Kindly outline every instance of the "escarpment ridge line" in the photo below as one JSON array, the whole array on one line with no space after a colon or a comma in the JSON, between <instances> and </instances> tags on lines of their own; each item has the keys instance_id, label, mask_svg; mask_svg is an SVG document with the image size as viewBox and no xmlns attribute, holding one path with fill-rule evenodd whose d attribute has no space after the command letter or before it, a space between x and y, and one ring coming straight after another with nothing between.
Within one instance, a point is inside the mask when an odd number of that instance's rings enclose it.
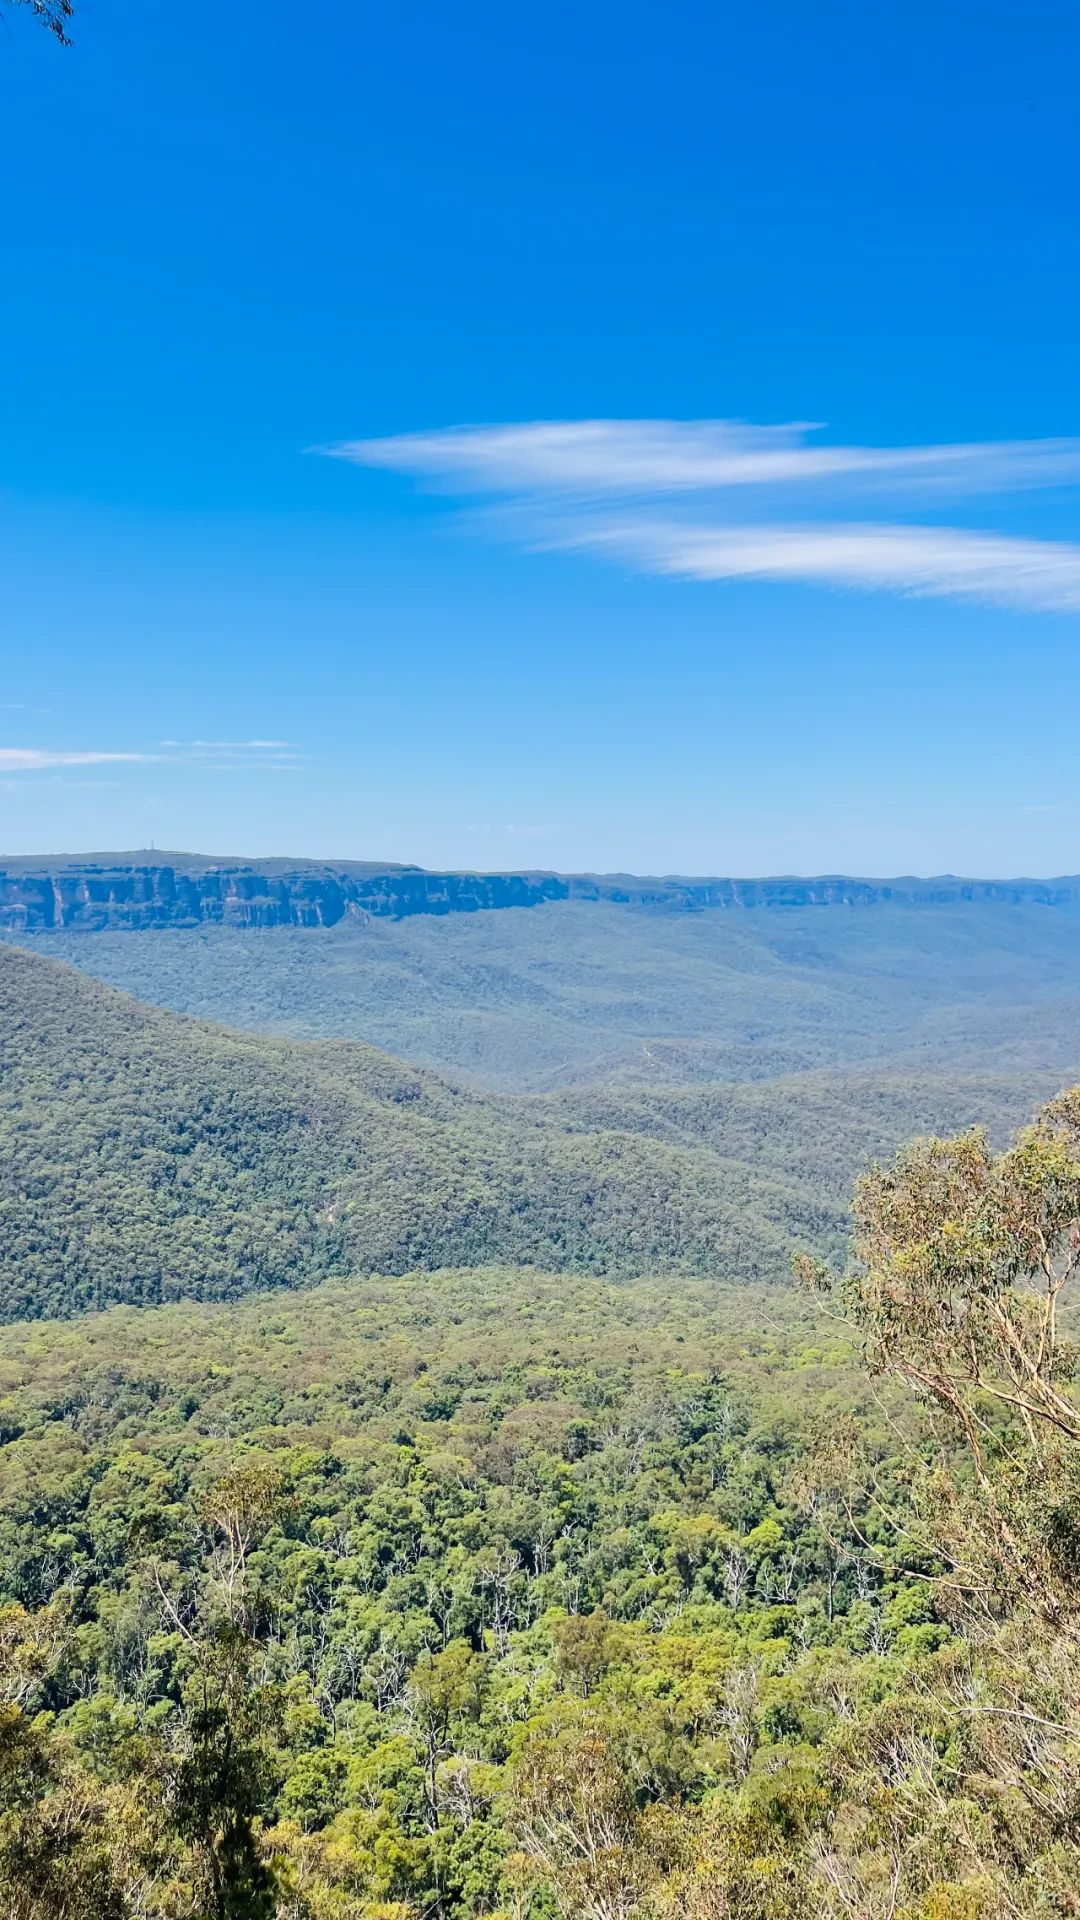
<instances>
[{"instance_id":1,"label":"escarpment ridge line","mask_svg":"<svg viewBox=\"0 0 1080 1920\"><path fill-rule=\"evenodd\" d=\"M754 878L572 874L537 871L435 871L405 864L280 858L254 859L140 851L72 856L0 856L0 929L11 932L155 928L207 924L318 927L366 917L400 918L534 907L563 901L598 902L676 913L732 910L871 906L891 902L928 907L967 901L1080 907L1080 875L1046 879L973 879L955 876L875 878L839 875Z\"/></svg>"}]
</instances>

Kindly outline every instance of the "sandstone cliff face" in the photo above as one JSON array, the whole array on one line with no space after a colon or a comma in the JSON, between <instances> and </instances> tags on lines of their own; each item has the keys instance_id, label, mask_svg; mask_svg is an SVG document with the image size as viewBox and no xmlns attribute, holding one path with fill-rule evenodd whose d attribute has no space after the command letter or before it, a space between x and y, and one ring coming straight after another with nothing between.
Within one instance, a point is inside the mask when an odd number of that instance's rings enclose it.
<instances>
[{"instance_id":1,"label":"sandstone cliff face","mask_svg":"<svg viewBox=\"0 0 1080 1920\"><path fill-rule=\"evenodd\" d=\"M224 924L240 927L329 927L349 918L444 914L536 905L569 899L612 902L680 913L719 909L870 905L888 900L927 905L948 901L976 900L1063 906L1080 903L1080 877L1048 881L967 881L953 878L868 881L841 876L752 880L569 876L540 873L436 873L417 868L348 863L329 865L303 861L217 862L203 857L105 855L51 862L15 858L0 864L0 928L10 931L132 929Z\"/></svg>"},{"instance_id":2,"label":"sandstone cliff face","mask_svg":"<svg viewBox=\"0 0 1080 1920\"><path fill-rule=\"evenodd\" d=\"M248 927L287 925L306 927L331 926L350 916L458 912L493 906L536 904L540 899L565 897L565 886L550 880L426 873L408 869L373 872L299 866L291 871L286 863L227 865L190 870L171 864L125 864L118 860L115 864L88 864L34 872L0 868L0 926L13 930L185 927L208 923Z\"/></svg>"}]
</instances>

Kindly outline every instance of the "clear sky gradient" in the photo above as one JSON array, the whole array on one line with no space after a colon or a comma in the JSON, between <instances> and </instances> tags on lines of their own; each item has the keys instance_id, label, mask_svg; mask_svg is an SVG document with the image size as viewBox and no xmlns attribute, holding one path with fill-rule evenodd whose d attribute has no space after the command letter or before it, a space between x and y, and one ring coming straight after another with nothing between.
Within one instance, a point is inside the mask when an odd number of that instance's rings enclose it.
<instances>
[{"instance_id":1,"label":"clear sky gradient","mask_svg":"<svg viewBox=\"0 0 1080 1920\"><path fill-rule=\"evenodd\" d=\"M0 256L6 350L0 362L0 847L9 852L140 846L415 860L428 865L704 872L1074 872L1080 865L1076 730L1080 679L1080 14L1068 4L704 5L551 4L523 12L489 0L332 8L83 0L72 49L59 49L21 9L0 17L0 108L9 157Z\"/></svg>"}]
</instances>

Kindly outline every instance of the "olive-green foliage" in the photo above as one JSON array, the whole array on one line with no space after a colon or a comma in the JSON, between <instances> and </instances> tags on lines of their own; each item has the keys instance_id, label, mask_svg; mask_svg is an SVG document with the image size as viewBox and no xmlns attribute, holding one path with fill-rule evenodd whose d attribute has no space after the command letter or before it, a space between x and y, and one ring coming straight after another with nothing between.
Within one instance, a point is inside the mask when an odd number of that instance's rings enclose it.
<instances>
[{"instance_id":1,"label":"olive-green foliage","mask_svg":"<svg viewBox=\"0 0 1080 1920\"><path fill-rule=\"evenodd\" d=\"M599 1274L655 1271L781 1280L796 1239L829 1251L843 1242L848 1184L867 1154L892 1146L917 1124L963 1124L980 1108L1013 1118L1020 1085L975 1077L822 1078L652 1096L610 1093L529 1100L466 1092L357 1043L304 1043L226 1032L133 1001L69 968L5 945L0 948L0 1319L66 1313L120 1299L152 1304L175 1296L234 1297L250 1289L307 1284L330 1275L501 1260Z\"/></svg>"},{"instance_id":2,"label":"olive-green foliage","mask_svg":"<svg viewBox=\"0 0 1080 1920\"><path fill-rule=\"evenodd\" d=\"M0 1902L14 1920L479 1920L1075 1920L1080 1879L1080 1555L1076 1550L1080 1440L1067 1288L1080 1266L1080 1093L1063 1095L1002 1155L979 1133L917 1143L865 1176L857 1193L855 1259L844 1289L852 1330L796 1293L495 1270L365 1280L223 1305L192 1302L10 1327L0 1333ZM859 1338L876 1379L864 1379L851 1340ZM809 1258L802 1269L818 1289L829 1276Z\"/></svg>"},{"instance_id":3,"label":"olive-green foliage","mask_svg":"<svg viewBox=\"0 0 1080 1920\"><path fill-rule=\"evenodd\" d=\"M852 1256L840 1293L875 1377L901 1383L924 1403L937 1445L937 1459L912 1449L905 1472L908 1513L895 1515L899 1538L932 1540L938 1562L930 1585L937 1614L961 1628L956 1654L934 1696L935 1744L955 1749L953 1785L933 1800L892 1807L888 1825L871 1843L893 1859L894 1904L936 1866L941 1881L927 1912L984 1915L1075 1914L1080 1850L1080 1433L1073 1290L1080 1270L1080 1086L1053 1100L1005 1151L996 1154L981 1127L949 1139L921 1138L861 1178L855 1199ZM819 1446L817 1483L844 1503L867 1476L850 1423L842 1422ZM795 1267L812 1292L832 1290L824 1265L804 1256Z\"/></svg>"},{"instance_id":4,"label":"olive-green foliage","mask_svg":"<svg viewBox=\"0 0 1080 1920\"><path fill-rule=\"evenodd\" d=\"M0 1336L0 1662L8 1720L0 1722L0 1910L14 1912L34 1872L35 1920L79 1913L71 1888L92 1883L103 1916L464 1916L492 1912L628 1915L638 1899L711 1898L708 1860L723 1826L725 1874L748 1916L786 1916L806 1880L809 1841L830 1804L836 1713L891 1700L913 1667L930 1670L946 1637L920 1582L851 1536L841 1544L801 1492L800 1467L819 1424L860 1409L867 1444L886 1476L895 1442L863 1388L850 1348L793 1292L593 1282L503 1270L365 1281L230 1305L190 1303L6 1328Z\"/></svg>"}]
</instances>

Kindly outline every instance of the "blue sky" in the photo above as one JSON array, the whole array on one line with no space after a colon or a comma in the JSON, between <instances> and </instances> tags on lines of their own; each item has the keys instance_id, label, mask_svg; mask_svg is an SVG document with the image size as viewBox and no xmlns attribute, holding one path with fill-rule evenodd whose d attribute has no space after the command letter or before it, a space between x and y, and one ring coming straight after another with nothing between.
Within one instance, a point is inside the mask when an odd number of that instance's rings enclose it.
<instances>
[{"instance_id":1,"label":"blue sky","mask_svg":"<svg viewBox=\"0 0 1080 1920\"><path fill-rule=\"evenodd\" d=\"M1077 352L1080 20L1073 5L757 6L550 4L523 18L494 3L330 10L88 0L67 51L16 10L0 24L0 111L15 167L5 199L0 489L0 845L9 852L139 845L409 859L432 865L704 871L1064 871L1080 866L1074 735L1080 680L1080 383Z\"/></svg>"}]
</instances>

